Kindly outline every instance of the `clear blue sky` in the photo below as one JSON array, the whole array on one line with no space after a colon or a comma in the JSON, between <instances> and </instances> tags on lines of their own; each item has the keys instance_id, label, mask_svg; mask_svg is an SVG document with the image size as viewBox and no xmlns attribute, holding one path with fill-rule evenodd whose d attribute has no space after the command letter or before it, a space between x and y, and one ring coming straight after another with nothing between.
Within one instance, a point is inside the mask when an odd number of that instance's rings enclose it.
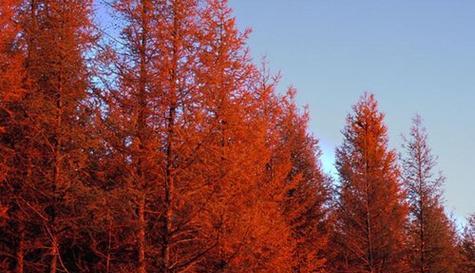
<instances>
[{"instance_id":1,"label":"clear blue sky","mask_svg":"<svg viewBox=\"0 0 475 273\"><path fill-rule=\"evenodd\" d=\"M460 220L475 210L475 69L475 0L390 0L386 1L348 0L229 0L240 28L249 27L253 29L249 44L254 57L257 61L261 56L266 55L273 69L283 71L283 86L294 85L298 90L298 102L303 105L308 103L311 114L311 130L320 140L324 154L322 160L326 171L333 172L334 149L342 140L340 132L344 125L344 120L352 105L365 90L375 93L386 116L393 148L400 148L402 134L408 131L412 117L416 112L422 115L430 134L430 140L434 153L439 156L439 167L447 178L445 192L447 209Z\"/></svg>"}]
</instances>

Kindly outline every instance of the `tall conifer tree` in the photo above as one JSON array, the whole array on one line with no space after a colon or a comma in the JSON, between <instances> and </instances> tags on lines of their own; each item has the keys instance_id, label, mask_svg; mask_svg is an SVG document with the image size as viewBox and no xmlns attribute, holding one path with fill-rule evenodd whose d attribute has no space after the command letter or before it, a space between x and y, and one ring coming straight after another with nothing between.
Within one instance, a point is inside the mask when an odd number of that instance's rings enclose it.
<instances>
[{"instance_id":1,"label":"tall conifer tree","mask_svg":"<svg viewBox=\"0 0 475 273\"><path fill-rule=\"evenodd\" d=\"M8 0L0 3L0 131L0 239L0 271L5 272L12 270L20 273L24 273L24 258L25 248L24 229L20 219L24 217L18 208L16 197L18 193L18 185L24 176L23 160L25 156L24 143L24 136L28 130L25 124L23 97L25 93L22 82L24 78L23 62L25 57L20 40L21 29L17 23L21 1L17 0Z\"/></svg>"},{"instance_id":2,"label":"tall conifer tree","mask_svg":"<svg viewBox=\"0 0 475 273\"><path fill-rule=\"evenodd\" d=\"M353 113L348 115L343 133L344 139L343 144L337 149L336 158L336 164L340 177L338 200L339 205L336 214L336 240L338 253L336 272L366 272L373 273L396 272L403 272L404 268L403 253L404 229L407 212L401 188L395 152L388 148L387 129L383 122L384 115L379 112L376 100L372 94L365 94L353 108Z\"/></svg>"},{"instance_id":3,"label":"tall conifer tree","mask_svg":"<svg viewBox=\"0 0 475 273\"><path fill-rule=\"evenodd\" d=\"M68 270L68 263L63 257L74 237L74 221L81 217L78 194L82 183L82 170L84 166L86 136L83 132L84 126L85 108L82 103L87 97L87 90L89 82L89 75L85 58L87 50L94 41L91 18L92 1L52 1L32 0L23 2L18 20L21 31L21 41L25 56L23 85L26 90L21 102L24 117L23 124L27 130L23 137L24 144L15 151L22 157L23 176L16 183L16 205L23 215L17 219L18 225L24 227L25 241L29 242L24 249L25 263L24 267L26 272L46 271L54 273L60 270ZM18 272L23 265L17 264Z\"/></svg>"},{"instance_id":4,"label":"tall conifer tree","mask_svg":"<svg viewBox=\"0 0 475 273\"><path fill-rule=\"evenodd\" d=\"M319 161L320 151L318 145L318 140L308 133L307 126L309 117L307 112L300 113L294 101L295 90L290 89L282 104L283 116L280 127L282 136L281 149L288 153L291 164L291 168L287 178L286 193L283 204L285 218L291 229L291 238L296 244L292 250L293 272L299 273L312 272L320 272L326 268L326 259L324 252L328 246L329 229L328 222L328 202L330 198L329 180L322 172Z\"/></svg>"}]
</instances>

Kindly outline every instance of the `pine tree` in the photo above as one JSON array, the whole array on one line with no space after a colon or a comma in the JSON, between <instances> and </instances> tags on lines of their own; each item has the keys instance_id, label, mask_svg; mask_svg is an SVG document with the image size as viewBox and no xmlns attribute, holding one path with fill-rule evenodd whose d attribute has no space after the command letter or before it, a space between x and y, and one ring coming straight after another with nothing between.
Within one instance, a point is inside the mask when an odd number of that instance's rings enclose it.
<instances>
[{"instance_id":1,"label":"pine tree","mask_svg":"<svg viewBox=\"0 0 475 273\"><path fill-rule=\"evenodd\" d=\"M336 215L336 242L338 255L335 272L369 272L373 273L392 272L404 272L404 263L402 259L404 236L404 228L407 211L403 198L400 182L395 152L388 149L387 129L383 122L384 115L378 111L378 105L373 95L365 94L353 108L354 113L348 115L343 133L344 139L343 144L337 149L336 158L336 164L340 177L338 204Z\"/></svg>"},{"instance_id":2,"label":"pine tree","mask_svg":"<svg viewBox=\"0 0 475 273\"><path fill-rule=\"evenodd\" d=\"M410 206L410 220L408 232L409 238L409 247L411 270L413 272L454 272L457 260L456 249L456 235L453 225L445 214L441 199L442 197L442 186L445 179L442 175L438 175L433 172L436 165L436 159L432 154L431 149L428 143L428 134L423 126L420 116L416 116L413 121L413 125L410 132L410 138L405 140L404 146L406 153L402 160L403 170L403 179L408 195L408 202Z\"/></svg>"}]
</instances>

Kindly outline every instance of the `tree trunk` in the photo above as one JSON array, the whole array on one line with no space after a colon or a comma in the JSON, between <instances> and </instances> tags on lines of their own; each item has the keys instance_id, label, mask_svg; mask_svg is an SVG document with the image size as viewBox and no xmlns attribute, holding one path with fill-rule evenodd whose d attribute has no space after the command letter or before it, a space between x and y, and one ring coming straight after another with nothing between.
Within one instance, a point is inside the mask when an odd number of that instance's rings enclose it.
<instances>
[{"instance_id":1,"label":"tree trunk","mask_svg":"<svg viewBox=\"0 0 475 273\"><path fill-rule=\"evenodd\" d=\"M145 214L146 200L146 182L144 165L144 154L147 153L145 143L147 136L145 132L147 124L146 117L146 106L147 108L146 93L147 72L146 63L146 47L148 31L147 12L148 14L148 4L147 0L141 0L141 28L142 26L141 40L139 48L140 62L139 83L138 106L138 116L136 128L139 141L140 156L137 165L137 174L140 180L139 182L139 186L142 192L140 198L138 208L138 232L137 236L138 244L138 273L147 273L146 254L146 241L145 237L147 225Z\"/></svg>"},{"instance_id":2,"label":"tree trunk","mask_svg":"<svg viewBox=\"0 0 475 273\"><path fill-rule=\"evenodd\" d=\"M174 132L175 106L172 106L169 111L168 124L167 156L166 174L165 189L165 210L166 210L164 222L163 243L162 257L163 261L163 272L166 273L170 272L170 234L172 230L173 226L172 220L173 214L172 203L173 199L174 183L172 172L172 167L173 147L172 140Z\"/></svg>"},{"instance_id":3,"label":"tree trunk","mask_svg":"<svg viewBox=\"0 0 475 273\"><path fill-rule=\"evenodd\" d=\"M137 238L138 242L138 257L139 261L138 268L138 273L146 273L145 251L146 244L145 241L145 231L146 227L145 216L145 196L142 196L140 200L139 199L138 216L138 234Z\"/></svg>"},{"instance_id":4,"label":"tree trunk","mask_svg":"<svg viewBox=\"0 0 475 273\"><path fill-rule=\"evenodd\" d=\"M109 222L108 239L108 250L106 260L106 273L109 273L110 271L111 254L112 236L112 219L110 218L111 216L109 215Z\"/></svg>"},{"instance_id":5,"label":"tree trunk","mask_svg":"<svg viewBox=\"0 0 475 273\"><path fill-rule=\"evenodd\" d=\"M364 138L365 144L365 149L364 153L365 161L365 181L366 203L366 221L368 248L368 269L370 273L374 272L373 249L372 226L370 206L371 201L370 198L370 187L371 187L369 179L370 175L369 161L367 152L368 148L368 129L365 125L365 134Z\"/></svg>"},{"instance_id":6,"label":"tree trunk","mask_svg":"<svg viewBox=\"0 0 475 273\"><path fill-rule=\"evenodd\" d=\"M420 220L420 235L420 273L424 273L425 271L425 259L424 255L425 247L425 238L424 233L425 229L424 222L424 206L425 204L423 188L422 162L419 156L418 161L418 168L419 190L419 194Z\"/></svg>"},{"instance_id":7,"label":"tree trunk","mask_svg":"<svg viewBox=\"0 0 475 273\"><path fill-rule=\"evenodd\" d=\"M52 238L51 254L52 256L51 258L50 273L56 273L57 271L57 266L58 252L58 248L57 243L55 238Z\"/></svg>"},{"instance_id":8,"label":"tree trunk","mask_svg":"<svg viewBox=\"0 0 475 273\"><path fill-rule=\"evenodd\" d=\"M19 236L18 241L19 239L18 246L16 256L17 260L16 271L18 273L23 273L24 271L24 256L25 252L24 245L24 227L22 223L20 223L19 226Z\"/></svg>"},{"instance_id":9,"label":"tree trunk","mask_svg":"<svg viewBox=\"0 0 475 273\"><path fill-rule=\"evenodd\" d=\"M174 3L173 10L173 37L172 60L170 72L170 83L169 106L167 128L167 146L165 178L165 213L163 239L162 260L163 258L163 273L169 273L173 272L171 266L171 240L170 235L173 229L173 206L174 184L173 170L174 166L173 162L174 152L174 148L173 144L175 131L175 124L177 101L177 85L178 49L179 29L177 16L178 8L175 1Z\"/></svg>"}]
</instances>

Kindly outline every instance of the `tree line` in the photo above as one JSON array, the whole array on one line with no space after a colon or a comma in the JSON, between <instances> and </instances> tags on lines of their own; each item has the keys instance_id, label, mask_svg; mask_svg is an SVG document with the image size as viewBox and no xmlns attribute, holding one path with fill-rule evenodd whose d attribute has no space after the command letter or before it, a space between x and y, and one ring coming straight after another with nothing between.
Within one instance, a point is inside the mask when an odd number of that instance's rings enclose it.
<instances>
[{"instance_id":1,"label":"tree line","mask_svg":"<svg viewBox=\"0 0 475 273\"><path fill-rule=\"evenodd\" d=\"M178 273L184 272L369 273L475 273L475 215L470 218L463 232L459 232L444 209L442 188L445 178L437 172L437 161L428 143L428 134L417 116L400 152L390 149L384 117L373 94L364 93L348 115L343 131L344 141L336 150L337 180L321 171L319 142L308 130L309 113L295 104L296 91L292 88L283 93L278 91L279 75L271 74L265 62L260 66L252 61L246 42L250 30L239 31L226 0L119 0L104 3L119 21L120 37L109 37L94 21L94 4L92 0L1 0L0 6L0 272L33 273L37 272Z\"/></svg>"}]
</instances>

